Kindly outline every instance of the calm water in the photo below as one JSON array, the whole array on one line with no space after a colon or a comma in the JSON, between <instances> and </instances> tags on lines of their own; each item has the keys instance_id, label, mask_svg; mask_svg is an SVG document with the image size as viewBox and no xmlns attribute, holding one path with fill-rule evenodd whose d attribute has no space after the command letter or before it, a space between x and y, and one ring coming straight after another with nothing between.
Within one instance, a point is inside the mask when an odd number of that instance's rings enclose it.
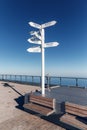
<instances>
[{"instance_id":1,"label":"calm water","mask_svg":"<svg viewBox=\"0 0 87 130\"><path fill-rule=\"evenodd\" d=\"M30 83L35 84L33 83L40 84L41 81L40 78L41 80L40 76L30 76L26 75L28 76L22 75L0 75L0 80L7 80L21 82ZM60 77L50 77L49 81L50 85L63 85L72 86L76 86L76 78L73 78L67 77L69 78L65 77L61 77L61 80ZM77 78L78 79L78 83L77 81L79 87L87 87L87 78L84 78L80 79L82 78ZM45 78L45 82L47 85L47 78Z\"/></svg>"}]
</instances>

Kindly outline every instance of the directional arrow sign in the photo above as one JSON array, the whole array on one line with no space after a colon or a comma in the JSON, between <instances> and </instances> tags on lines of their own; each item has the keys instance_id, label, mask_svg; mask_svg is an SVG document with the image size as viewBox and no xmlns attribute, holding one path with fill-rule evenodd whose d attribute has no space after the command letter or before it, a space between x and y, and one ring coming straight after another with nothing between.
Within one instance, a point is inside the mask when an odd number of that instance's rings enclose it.
<instances>
[{"instance_id":1,"label":"directional arrow sign","mask_svg":"<svg viewBox=\"0 0 87 130\"><path fill-rule=\"evenodd\" d=\"M56 21L52 21L41 25L42 28L44 28L55 25L56 23Z\"/></svg>"},{"instance_id":2,"label":"directional arrow sign","mask_svg":"<svg viewBox=\"0 0 87 130\"><path fill-rule=\"evenodd\" d=\"M36 32L34 35L39 39L41 40L42 39L40 35Z\"/></svg>"},{"instance_id":3,"label":"directional arrow sign","mask_svg":"<svg viewBox=\"0 0 87 130\"><path fill-rule=\"evenodd\" d=\"M31 30L30 35L35 35L36 31L32 31Z\"/></svg>"},{"instance_id":4,"label":"directional arrow sign","mask_svg":"<svg viewBox=\"0 0 87 130\"><path fill-rule=\"evenodd\" d=\"M41 41L40 40L36 40L32 37L33 38L28 39L28 42L36 44L41 44Z\"/></svg>"},{"instance_id":5,"label":"directional arrow sign","mask_svg":"<svg viewBox=\"0 0 87 130\"><path fill-rule=\"evenodd\" d=\"M27 49L28 52L32 52L36 53L39 52L37 53L41 52L41 49L39 45L38 47L34 47L30 48Z\"/></svg>"},{"instance_id":6,"label":"directional arrow sign","mask_svg":"<svg viewBox=\"0 0 87 130\"><path fill-rule=\"evenodd\" d=\"M29 22L29 25L36 28L40 29L44 28L55 25L56 23L56 21L52 21L41 25L38 24L33 22Z\"/></svg>"},{"instance_id":7,"label":"directional arrow sign","mask_svg":"<svg viewBox=\"0 0 87 130\"><path fill-rule=\"evenodd\" d=\"M39 31L31 31L30 34L32 35L36 35L34 34L39 33Z\"/></svg>"},{"instance_id":8,"label":"directional arrow sign","mask_svg":"<svg viewBox=\"0 0 87 130\"><path fill-rule=\"evenodd\" d=\"M35 36L39 39L41 40L40 31L31 31L30 34Z\"/></svg>"},{"instance_id":9,"label":"directional arrow sign","mask_svg":"<svg viewBox=\"0 0 87 130\"><path fill-rule=\"evenodd\" d=\"M41 25L38 24L33 22L29 22L29 25L36 28L41 29Z\"/></svg>"},{"instance_id":10,"label":"directional arrow sign","mask_svg":"<svg viewBox=\"0 0 87 130\"><path fill-rule=\"evenodd\" d=\"M59 45L59 43L57 42L51 42L49 43L45 43L44 46L45 48L50 47L54 47Z\"/></svg>"}]
</instances>

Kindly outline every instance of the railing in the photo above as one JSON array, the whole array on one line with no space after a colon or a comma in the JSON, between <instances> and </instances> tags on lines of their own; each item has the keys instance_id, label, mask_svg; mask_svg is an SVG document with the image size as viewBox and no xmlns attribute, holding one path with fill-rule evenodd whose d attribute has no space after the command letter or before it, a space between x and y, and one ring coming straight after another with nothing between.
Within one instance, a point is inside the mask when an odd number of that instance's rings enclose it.
<instances>
[{"instance_id":1,"label":"railing","mask_svg":"<svg viewBox=\"0 0 87 130\"><path fill-rule=\"evenodd\" d=\"M48 86L53 86L57 85L64 86L76 86L79 87L77 86L82 87L87 87L87 78L83 78L71 77L65 77L51 76L47 75L46 77L45 75L45 85ZM3 81L17 82L22 83L28 84L37 85L41 86L41 76L37 76L27 75L13 75L5 74L1 74L0 76L0 80Z\"/></svg>"}]
</instances>

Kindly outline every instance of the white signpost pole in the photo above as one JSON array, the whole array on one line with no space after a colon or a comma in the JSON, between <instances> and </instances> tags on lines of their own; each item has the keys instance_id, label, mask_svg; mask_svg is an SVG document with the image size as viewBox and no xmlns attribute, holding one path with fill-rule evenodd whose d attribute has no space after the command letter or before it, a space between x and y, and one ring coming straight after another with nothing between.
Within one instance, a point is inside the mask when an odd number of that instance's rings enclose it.
<instances>
[{"instance_id":1,"label":"white signpost pole","mask_svg":"<svg viewBox=\"0 0 87 130\"><path fill-rule=\"evenodd\" d=\"M45 83L45 54L44 50L45 52L44 45L44 40L45 42L44 35L44 29L41 29L41 40L42 44L41 45L42 59L42 96L45 96L45 85L44 87Z\"/></svg>"},{"instance_id":2,"label":"white signpost pole","mask_svg":"<svg viewBox=\"0 0 87 130\"><path fill-rule=\"evenodd\" d=\"M40 46L29 48L26 50L29 52L36 52L34 53L38 52L36 53L41 52L42 54L42 71L41 69L42 73L42 85L41 83L42 89L42 96L45 96L45 48L58 46L59 44L60 43L56 42L45 43L45 34L44 36L45 33L44 28L55 25L56 23L56 21L52 21L41 25L38 24L33 22L29 22L30 26L34 27L40 30L39 31L39 32L33 31L32 30L31 35L34 35L34 37L28 39L28 42L36 44L39 44ZM40 34L38 33L40 32Z\"/></svg>"}]
</instances>

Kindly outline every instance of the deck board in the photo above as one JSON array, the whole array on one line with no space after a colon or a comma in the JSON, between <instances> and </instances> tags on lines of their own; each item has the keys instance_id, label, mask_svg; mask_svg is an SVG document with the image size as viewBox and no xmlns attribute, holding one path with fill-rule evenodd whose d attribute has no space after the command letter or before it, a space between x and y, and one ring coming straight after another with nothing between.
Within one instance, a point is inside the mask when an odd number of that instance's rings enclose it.
<instances>
[{"instance_id":1,"label":"deck board","mask_svg":"<svg viewBox=\"0 0 87 130\"><path fill-rule=\"evenodd\" d=\"M50 122L40 118L31 114L23 112L21 115L14 118L12 118L2 123L0 123L0 130L25 130L27 127L27 130L67 130L63 128Z\"/></svg>"}]
</instances>

